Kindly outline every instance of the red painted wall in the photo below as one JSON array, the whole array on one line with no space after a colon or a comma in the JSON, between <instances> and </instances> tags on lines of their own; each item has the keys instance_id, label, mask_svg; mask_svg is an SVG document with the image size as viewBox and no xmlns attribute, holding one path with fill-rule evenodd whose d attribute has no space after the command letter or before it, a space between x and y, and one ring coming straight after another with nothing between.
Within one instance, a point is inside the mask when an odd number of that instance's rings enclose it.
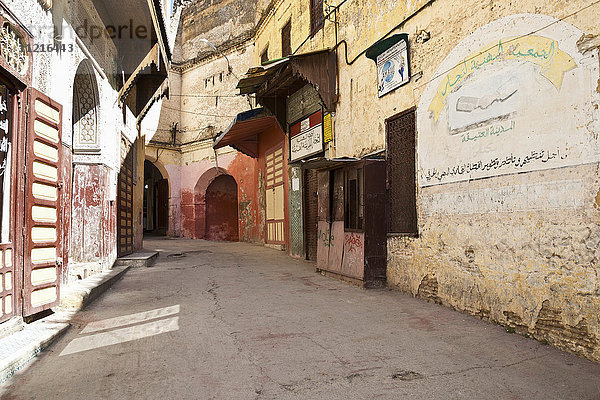
<instances>
[{"instance_id":1,"label":"red painted wall","mask_svg":"<svg viewBox=\"0 0 600 400\"><path fill-rule=\"evenodd\" d=\"M94 262L107 266L112 263L116 253L116 203L109 199L109 172L107 167L102 165L81 165L75 164L73 168L71 226L70 261L77 263Z\"/></svg>"},{"instance_id":2,"label":"red painted wall","mask_svg":"<svg viewBox=\"0 0 600 400\"><path fill-rule=\"evenodd\" d=\"M66 283L68 275L70 248L71 223L72 185L72 156L71 149L63 145L61 152L61 174L63 185L60 195L61 197L61 218L62 252L63 266L61 276L62 283Z\"/></svg>"},{"instance_id":3,"label":"red painted wall","mask_svg":"<svg viewBox=\"0 0 600 400\"><path fill-rule=\"evenodd\" d=\"M217 163L205 160L181 167L181 233L183 237L204 239L206 234L206 190L216 177L220 174L231 175L236 181L238 188L238 223L239 241L264 243L264 221L261 222L258 203L257 173L257 160L240 153L233 153L218 157L218 170Z\"/></svg>"}]
</instances>

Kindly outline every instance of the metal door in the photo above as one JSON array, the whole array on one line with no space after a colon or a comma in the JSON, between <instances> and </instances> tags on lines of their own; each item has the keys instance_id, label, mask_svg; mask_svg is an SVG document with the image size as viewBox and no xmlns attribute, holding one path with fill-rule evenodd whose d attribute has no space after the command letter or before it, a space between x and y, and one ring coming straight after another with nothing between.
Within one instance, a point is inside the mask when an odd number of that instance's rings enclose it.
<instances>
[{"instance_id":1,"label":"metal door","mask_svg":"<svg viewBox=\"0 0 600 400\"><path fill-rule=\"evenodd\" d=\"M318 211L318 173L314 170L304 170L304 199L305 215L306 237L306 258L311 261L317 261Z\"/></svg>"},{"instance_id":2,"label":"metal door","mask_svg":"<svg viewBox=\"0 0 600 400\"><path fill-rule=\"evenodd\" d=\"M270 244L285 244L285 234L284 230L285 220L284 177L283 178L284 169L284 160L283 147L279 147L266 155L266 198L267 230L266 241Z\"/></svg>"},{"instance_id":3,"label":"metal door","mask_svg":"<svg viewBox=\"0 0 600 400\"><path fill-rule=\"evenodd\" d=\"M60 281L62 265L61 232L60 218L61 208L59 192L62 188L60 162L61 164L61 146L62 106L36 90L28 89L28 112L26 151L24 260L23 296L24 315L28 316L50 308L58 304L60 300Z\"/></svg>"},{"instance_id":4,"label":"metal door","mask_svg":"<svg viewBox=\"0 0 600 400\"><path fill-rule=\"evenodd\" d=\"M134 237L133 220L133 184L134 174L133 170L134 160L134 153L133 148L135 144L128 149L125 149L126 155L121 166L118 178L118 192L117 200L118 204L117 208L118 218L118 256L122 257L133 253L134 246L133 241Z\"/></svg>"}]
</instances>

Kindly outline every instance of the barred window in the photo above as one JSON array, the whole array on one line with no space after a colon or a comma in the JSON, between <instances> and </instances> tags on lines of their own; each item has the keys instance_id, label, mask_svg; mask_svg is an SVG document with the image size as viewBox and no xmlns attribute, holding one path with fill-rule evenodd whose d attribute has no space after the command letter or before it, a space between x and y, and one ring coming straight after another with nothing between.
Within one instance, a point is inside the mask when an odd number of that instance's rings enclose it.
<instances>
[{"instance_id":1,"label":"barred window","mask_svg":"<svg viewBox=\"0 0 600 400\"><path fill-rule=\"evenodd\" d=\"M345 227L351 229L362 230L363 228L364 211L363 178L363 168L352 168L345 171Z\"/></svg>"},{"instance_id":2,"label":"barred window","mask_svg":"<svg viewBox=\"0 0 600 400\"><path fill-rule=\"evenodd\" d=\"M310 7L311 15L311 34L313 34L320 30L324 23L324 15L323 0L311 0L311 9Z\"/></svg>"},{"instance_id":3,"label":"barred window","mask_svg":"<svg viewBox=\"0 0 600 400\"><path fill-rule=\"evenodd\" d=\"M416 153L415 146L416 126L415 122L416 116L415 108L412 108L386 120L387 144L387 186L389 210L388 233L414 235L418 233L417 222L416 199Z\"/></svg>"}]
</instances>

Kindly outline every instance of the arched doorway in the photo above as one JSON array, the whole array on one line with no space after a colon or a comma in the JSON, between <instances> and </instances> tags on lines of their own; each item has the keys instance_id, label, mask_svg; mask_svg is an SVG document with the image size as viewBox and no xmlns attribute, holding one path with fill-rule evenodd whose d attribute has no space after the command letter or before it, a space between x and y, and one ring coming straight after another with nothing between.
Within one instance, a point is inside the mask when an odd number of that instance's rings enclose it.
<instances>
[{"instance_id":1,"label":"arched doorway","mask_svg":"<svg viewBox=\"0 0 600 400\"><path fill-rule=\"evenodd\" d=\"M206 228L205 239L209 240L230 241L239 241L238 224L238 190L236 181L231 175L219 175L211 182L206 191L205 199L206 209L205 207Z\"/></svg>"},{"instance_id":2,"label":"arched doorway","mask_svg":"<svg viewBox=\"0 0 600 400\"><path fill-rule=\"evenodd\" d=\"M145 160L144 165L144 188L143 211L143 225L145 234L166 235L168 229L169 203L169 189L168 180L164 178L161 172L152 162Z\"/></svg>"}]
</instances>

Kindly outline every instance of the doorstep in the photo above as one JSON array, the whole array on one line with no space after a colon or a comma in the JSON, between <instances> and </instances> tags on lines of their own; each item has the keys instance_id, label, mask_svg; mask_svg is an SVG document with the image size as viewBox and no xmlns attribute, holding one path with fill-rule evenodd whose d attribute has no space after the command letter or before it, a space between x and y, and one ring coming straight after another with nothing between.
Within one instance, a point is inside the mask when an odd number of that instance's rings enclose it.
<instances>
[{"instance_id":1,"label":"doorstep","mask_svg":"<svg viewBox=\"0 0 600 400\"><path fill-rule=\"evenodd\" d=\"M149 251L144 250L119 258L116 261L115 266L122 267L131 267L138 268L149 267L153 266L159 254L158 252L154 251Z\"/></svg>"}]
</instances>

